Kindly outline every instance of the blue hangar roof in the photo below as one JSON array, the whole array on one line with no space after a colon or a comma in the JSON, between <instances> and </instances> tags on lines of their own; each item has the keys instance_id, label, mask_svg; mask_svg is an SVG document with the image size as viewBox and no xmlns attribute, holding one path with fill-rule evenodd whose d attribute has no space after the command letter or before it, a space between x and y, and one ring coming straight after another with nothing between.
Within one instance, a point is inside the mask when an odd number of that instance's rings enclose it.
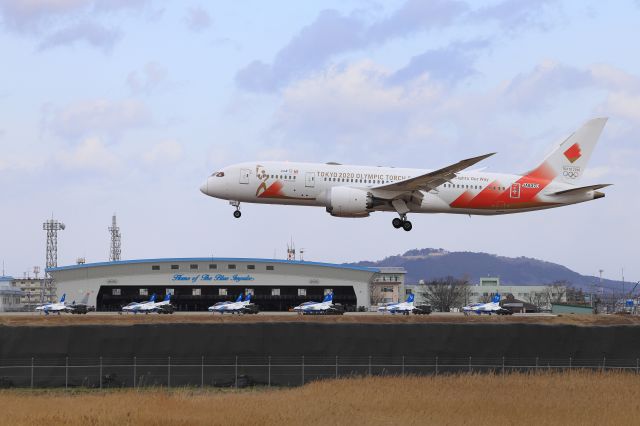
<instances>
[{"instance_id":1,"label":"blue hangar roof","mask_svg":"<svg viewBox=\"0 0 640 426\"><path fill-rule=\"evenodd\" d=\"M298 261L293 261L278 259L239 258L238 258L199 257L201 258L167 258L145 259L139 259L109 262L101 262L64 266L47 269L46 272L52 272L96 267L135 264L143 264L177 262L251 262L258 263L281 264L327 267L330 268L363 271L375 273L380 272L379 268L373 267L357 266L320 262Z\"/></svg>"}]
</instances>

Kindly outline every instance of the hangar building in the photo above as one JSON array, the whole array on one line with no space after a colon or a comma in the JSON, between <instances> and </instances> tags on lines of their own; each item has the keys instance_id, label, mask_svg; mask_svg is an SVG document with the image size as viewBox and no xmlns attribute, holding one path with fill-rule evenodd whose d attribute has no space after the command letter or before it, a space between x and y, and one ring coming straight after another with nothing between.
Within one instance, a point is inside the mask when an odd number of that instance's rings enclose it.
<instances>
[{"instance_id":1,"label":"hangar building","mask_svg":"<svg viewBox=\"0 0 640 426\"><path fill-rule=\"evenodd\" d=\"M404 284L405 269L356 266L316 262L267 259L225 258L188 258L148 259L82 264L53 268L48 270L56 283L58 296L66 293L68 302L81 299L85 293L89 293L89 303L95 306L98 311L113 311L132 301L147 300L154 292L159 299L170 293L172 304L182 311L203 311L217 302L235 299L239 293L252 293L254 301L262 311L285 311L303 302L311 300L321 300L324 294L334 291L334 303L340 303L350 310L354 310L358 307L370 308L372 291L382 281L391 301L396 301Z\"/></svg>"}]
</instances>

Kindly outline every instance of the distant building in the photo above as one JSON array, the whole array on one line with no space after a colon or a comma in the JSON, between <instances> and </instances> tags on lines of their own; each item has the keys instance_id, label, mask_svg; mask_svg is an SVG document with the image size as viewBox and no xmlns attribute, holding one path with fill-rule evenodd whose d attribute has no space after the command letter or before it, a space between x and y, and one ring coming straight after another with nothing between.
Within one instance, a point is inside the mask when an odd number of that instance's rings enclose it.
<instances>
[{"instance_id":1,"label":"distant building","mask_svg":"<svg viewBox=\"0 0 640 426\"><path fill-rule=\"evenodd\" d=\"M493 295L498 294L504 297L510 294L515 298L522 301L538 306L547 305L550 309L550 303L549 298L562 303L566 302L566 287L563 286L551 287L547 285L500 285L500 277L488 277L480 278L479 284L470 287L469 303L479 303L489 301Z\"/></svg>"},{"instance_id":2,"label":"distant building","mask_svg":"<svg viewBox=\"0 0 640 426\"><path fill-rule=\"evenodd\" d=\"M13 283L14 287L21 289L23 294L21 298L21 302L26 309L30 310L36 306L40 305L43 302L54 302L56 299L55 292L51 290L42 297L42 294L44 286L44 279L38 278L25 277L23 278L13 278Z\"/></svg>"},{"instance_id":3,"label":"distant building","mask_svg":"<svg viewBox=\"0 0 640 426\"><path fill-rule=\"evenodd\" d=\"M21 302L21 298L23 294L21 290L13 285L13 278L8 276L0 276L0 312L10 312L22 310L23 306Z\"/></svg>"},{"instance_id":4,"label":"distant building","mask_svg":"<svg viewBox=\"0 0 640 426\"><path fill-rule=\"evenodd\" d=\"M590 315L594 314L594 308L589 306L583 305L559 304L552 304L551 311L554 314L581 314Z\"/></svg>"},{"instance_id":5,"label":"distant building","mask_svg":"<svg viewBox=\"0 0 640 426\"><path fill-rule=\"evenodd\" d=\"M397 303L403 298L401 293L404 286L404 279L407 271L401 267L379 267L379 273L375 275L371 284L371 305L374 305L390 303Z\"/></svg>"},{"instance_id":6,"label":"distant building","mask_svg":"<svg viewBox=\"0 0 640 426\"><path fill-rule=\"evenodd\" d=\"M480 279L479 284L469 286L469 295L468 300L464 301L465 305L476 303L488 302L496 294L500 294L504 299L509 295L518 300L533 305L550 309L551 305L549 300L563 303L567 301L566 294L566 287L561 286L553 287L546 285L501 285L499 277L486 277ZM415 295L415 300L416 304L426 303L423 295L426 291L426 284L422 280L416 284L404 284L404 295L412 293Z\"/></svg>"},{"instance_id":7,"label":"distant building","mask_svg":"<svg viewBox=\"0 0 640 426\"><path fill-rule=\"evenodd\" d=\"M194 258L143 259L62 266L47 270L54 277L59 298L64 293L69 301L89 293L89 304L95 306L98 311L116 311L129 302L147 300L153 294L162 297L171 293L171 303L182 311L203 311L217 302L233 300L240 294L252 294L252 301L263 311L287 311L303 302L321 300L329 292L333 293L334 303L343 305L347 310L368 309L374 296L382 302L397 302L406 272L403 268L371 267L290 260L243 258Z\"/></svg>"}]
</instances>

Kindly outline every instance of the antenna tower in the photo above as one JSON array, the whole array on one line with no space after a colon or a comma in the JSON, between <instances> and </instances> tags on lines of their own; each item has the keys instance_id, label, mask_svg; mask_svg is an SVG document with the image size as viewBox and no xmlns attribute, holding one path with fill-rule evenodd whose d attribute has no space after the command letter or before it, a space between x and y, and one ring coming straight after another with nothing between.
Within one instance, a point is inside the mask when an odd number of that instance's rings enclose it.
<instances>
[{"instance_id":1,"label":"antenna tower","mask_svg":"<svg viewBox=\"0 0 640 426\"><path fill-rule=\"evenodd\" d=\"M43 230L47 231L46 248L46 261L45 278L42 284L41 301L43 304L46 298L50 302L55 295L55 285L51 276L48 270L57 267L57 237L58 231L66 229L64 223L58 221L52 218L43 223Z\"/></svg>"},{"instance_id":2,"label":"antenna tower","mask_svg":"<svg viewBox=\"0 0 640 426\"><path fill-rule=\"evenodd\" d=\"M295 261L296 259L296 252L294 244L292 239L291 244L287 244L287 260L290 261Z\"/></svg>"},{"instance_id":3,"label":"antenna tower","mask_svg":"<svg viewBox=\"0 0 640 426\"><path fill-rule=\"evenodd\" d=\"M111 242L109 260L113 262L121 260L121 236L120 229L117 225L115 213L112 217L112 226L108 228L111 235Z\"/></svg>"}]
</instances>

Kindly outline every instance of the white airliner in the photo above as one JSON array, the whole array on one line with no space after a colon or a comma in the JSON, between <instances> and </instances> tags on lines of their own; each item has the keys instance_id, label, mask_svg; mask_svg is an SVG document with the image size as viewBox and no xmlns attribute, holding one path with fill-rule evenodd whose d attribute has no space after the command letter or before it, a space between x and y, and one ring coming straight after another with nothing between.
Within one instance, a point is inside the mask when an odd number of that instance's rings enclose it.
<instances>
[{"instance_id":1,"label":"white airliner","mask_svg":"<svg viewBox=\"0 0 640 426\"><path fill-rule=\"evenodd\" d=\"M499 314L506 314L511 312L501 307L499 303L501 299L500 294L495 294L490 302L486 303L481 303L473 304L463 307L463 312L466 316L471 313L482 314L488 314L490 315L494 313Z\"/></svg>"},{"instance_id":2,"label":"white airliner","mask_svg":"<svg viewBox=\"0 0 640 426\"><path fill-rule=\"evenodd\" d=\"M392 220L393 227L411 231L412 225L407 218L407 213L453 213L475 215L491 215L524 212L563 206L592 200L604 197L604 193L597 191L610 184L577 186L607 119L595 117L566 139L540 164L532 170L521 175L493 173L463 170L494 154L478 156L435 170L358 166L353 165L263 161L249 162L228 166L213 173L200 188L204 194L229 201L235 207L234 216L240 218L240 202L324 207L332 216L357 218L369 216L374 211L394 211L400 216Z\"/></svg>"},{"instance_id":3,"label":"white airliner","mask_svg":"<svg viewBox=\"0 0 640 426\"><path fill-rule=\"evenodd\" d=\"M405 315L409 315L414 309L414 297L415 297L413 293L408 295L408 296L405 302L396 303L392 303L378 308L378 311L383 312L389 312L393 314L400 313Z\"/></svg>"},{"instance_id":4,"label":"white airliner","mask_svg":"<svg viewBox=\"0 0 640 426\"><path fill-rule=\"evenodd\" d=\"M243 302L242 299L242 294L240 294L235 302L231 302L227 303L217 304L208 308L208 310L214 313L218 312L222 314L227 313L242 313L248 306L251 302L251 294L247 294Z\"/></svg>"},{"instance_id":5,"label":"white airliner","mask_svg":"<svg viewBox=\"0 0 640 426\"><path fill-rule=\"evenodd\" d=\"M52 312L56 312L59 314L66 311L67 308L65 302L66 294L63 294L59 302L55 303L47 303L36 307L35 310L44 312L47 315Z\"/></svg>"},{"instance_id":6,"label":"white airliner","mask_svg":"<svg viewBox=\"0 0 640 426\"><path fill-rule=\"evenodd\" d=\"M298 306L294 307L294 311L300 313L317 313L325 311L332 309L333 303L333 293L329 292L331 293L326 294L324 298L321 302L312 302L314 301L305 302Z\"/></svg>"},{"instance_id":7,"label":"white airliner","mask_svg":"<svg viewBox=\"0 0 640 426\"><path fill-rule=\"evenodd\" d=\"M156 296L154 292L148 301L142 302L132 302L128 304L122 308L122 312L130 312L137 313L144 306L150 304L154 304L155 302Z\"/></svg>"},{"instance_id":8,"label":"white airliner","mask_svg":"<svg viewBox=\"0 0 640 426\"><path fill-rule=\"evenodd\" d=\"M169 292L162 301L158 302L152 301L145 303L141 304L138 308L138 312L142 312L146 313L158 311L163 306L169 305L170 303L171 294Z\"/></svg>"}]
</instances>

